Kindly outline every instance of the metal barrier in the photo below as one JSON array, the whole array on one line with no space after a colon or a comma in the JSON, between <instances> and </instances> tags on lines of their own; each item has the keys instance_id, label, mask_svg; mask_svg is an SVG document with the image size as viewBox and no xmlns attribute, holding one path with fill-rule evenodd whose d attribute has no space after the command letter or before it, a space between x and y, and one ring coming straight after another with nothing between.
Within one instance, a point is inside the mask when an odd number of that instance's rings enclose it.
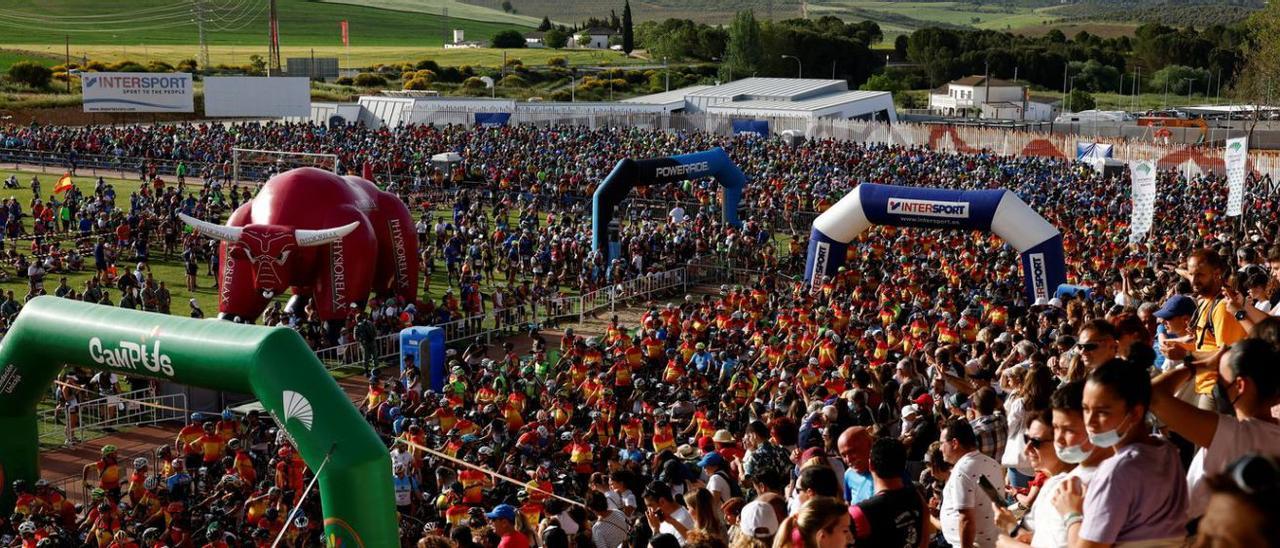
<instances>
[{"instance_id":1,"label":"metal barrier","mask_svg":"<svg viewBox=\"0 0 1280 548\"><path fill-rule=\"evenodd\" d=\"M70 444L84 439L83 432L132 427L186 419L188 407L185 394L156 395L153 389L149 387L116 395L111 395L79 403L74 410L65 406L38 412L38 420L42 424L39 435L41 441L62 439L63 443ZM77 420L74 432L68 426L74 413Z\"/></svg>"}]
</instances>

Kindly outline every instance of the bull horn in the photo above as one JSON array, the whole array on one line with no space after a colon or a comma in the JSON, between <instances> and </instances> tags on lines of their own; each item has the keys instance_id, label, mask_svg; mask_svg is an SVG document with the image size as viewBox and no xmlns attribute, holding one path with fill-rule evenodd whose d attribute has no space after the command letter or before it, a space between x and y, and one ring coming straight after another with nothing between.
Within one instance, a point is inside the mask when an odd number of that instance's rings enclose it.
<instances>
[{"instance_id":1,"label":"bull horn","mask_svg":"<svg viewBox=\"0 0 1280 548\"><path fill-rule=\"evenodd\" d=\"M295 229L295 240L300 247L307 247L323 245L339 240L354 231L360 225L358 221L339 227L319 230Z\"/></svg>"},{"instance_id":2,"label":"bull horn","mask_svg":"<svg viewBox=\"0 0 1280 548\"><path fill-rule=\"evenodd\" d=\"M232 243L239 242L243 228L215 224L200 220L179 212L178 216L183 222L205 236L226 242Z\"/></svg>"}]
</instances>

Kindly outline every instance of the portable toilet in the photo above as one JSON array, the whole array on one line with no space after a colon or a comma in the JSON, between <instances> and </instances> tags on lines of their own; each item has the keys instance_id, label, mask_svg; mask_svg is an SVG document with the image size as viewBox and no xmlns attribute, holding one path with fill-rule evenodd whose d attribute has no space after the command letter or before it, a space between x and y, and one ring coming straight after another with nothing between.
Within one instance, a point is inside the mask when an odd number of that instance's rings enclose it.
<instances>
[{"instance_id":1,"label":"portable toilet","mask_svg":"<svg viewBox=\"0 0 1280 548\"><path fill-rule=\"evenodd\" d=\"M400 334L400 366L402 374L407 367L417 367L424 386L438 393L442 392L446 379L445 364L446 354L445 349L444 330L438 327L414 326L402 330Z\"/></svg>"}]
</instances>

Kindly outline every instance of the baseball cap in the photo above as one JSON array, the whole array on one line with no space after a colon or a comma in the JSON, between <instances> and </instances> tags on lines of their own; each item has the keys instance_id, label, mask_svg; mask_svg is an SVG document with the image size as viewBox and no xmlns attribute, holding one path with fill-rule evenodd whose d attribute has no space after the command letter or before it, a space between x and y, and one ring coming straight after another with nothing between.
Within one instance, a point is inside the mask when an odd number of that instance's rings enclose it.
<instances>
[{"instance_id":1,"label":"baseball cap","mask_svg":"<svg viewBox=\"0 0 1280 548\"><path fill-rule=\"evenodd\" d=\"M908 404L910 405L903 406L901 410L901 417L905 418L912 415L919 415L919 410L917 406L913 404Z\"/></svg>"},{"instance_id":2,"label":"baseball cap","mask_svg":"<svg viewBox=\"0 0 1280 548\"><path fill-rule=\"evenodd\" d=\"M725 464L724 458L717 452L710 452L703 456L699 463L699 467L715 466L723 468Z\"/></svg>"},{"instance_id":3,"label":"baseball cap","mask_svg":"<svg viewBox=\"0 0 1280 548\"><path fill-rule=\"evenodd\" d=\"M1154 313L1155 317L1166 320L1176 317L1185 315L1189 316L1193 314L1195 310L1195 304L1193 299L1184 295L1178 294L1166 300L1159 310Z\"/></svg>"},{"instance_id":4,"label":"baseball cap","mask_svg":"<svg viewBox=\"0 0 1280 548\"><path fill-rule=\"evenodd\" d=\"M491 520L500 519L508 520L514 522L517 514L515 507L508 504L501 504L494 507L492 511L485 514L486 518Z\"/></svg>"},{"instance_id":5,"label":"baseball cap","mask_svg":"<svg viewBox=\"0 0 1280 548\"><path fill-rule=\"evenodd\" d=\"M921 395L914 400L915 404L922 406L927 407L934 405L934 401L931 395L927 393Z\"/></svg>"},{"instance_id":6,"label":"baseball cap","mask_svg":"<svg viewBox=\"0 0 1280 548\"><path fill-rule=\"evenodd\" d=\"M776 534L779 524L776 513L770 504L758 500L749 503L744 506L740 515L740 528L743 532L756 538L766 538Z\"/></svg>"}]
</instances>

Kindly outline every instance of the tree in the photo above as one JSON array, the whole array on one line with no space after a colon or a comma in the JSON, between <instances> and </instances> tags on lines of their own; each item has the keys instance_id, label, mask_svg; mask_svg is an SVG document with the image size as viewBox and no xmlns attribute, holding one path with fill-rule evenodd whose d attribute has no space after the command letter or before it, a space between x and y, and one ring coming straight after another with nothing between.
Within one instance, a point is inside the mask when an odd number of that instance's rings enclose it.
<instances>
[{"instance_id":1,"label":"tree","mask_svg":"<svg viewBox=\"0 0 1280 548\"><path fill-rule=\"evenodd\" d=\"M504 0L501 5L502 10L507 13L511 13L513 11L513 7L510 0Z\"/></svg>"},{"instance_id":2,"label":"tree","mask_svg":"<svg viewBox=\"0 0 1280 548\"><path fill-rule=\"evenodd\" d=\"M900 60L905 60L907 57L907 53L909 41L909 36L903 34L894 39L894 57Z\"/></svg>"},{"instance_id":3,"label":"tree","mask_svg":"<svg viewBox=\"0 0 1280 548\"><path fill-rule=\"evenodd\" d=\"M749 75L757 71L761 64L763 53L761 42L761 28L751 9L736 12L729 28L728 42L721 69L723 79L729 80L734 73L741 76Z\"/></svg>"},{"instance_id":4,"label":"tree","mask_svg":"<svg viewBox=\"0 0 1280 548\"><path fill-rule=\"evenodd\" d=\"M511 48L524 48L527 44L525 38L519 31L512 29L501 31L494 35L491 41L492 47L508 49Z\"/></svg>"},{"instance_id":5,"label":"tree","mask_svg":"<svg viewBox=\"0 0 1280 548\"><path fill-rule=\"evenodd\" d=\"M553 26L548 16L544 16L544 17L540 24L537 28L538 31L545 32L551 30Z\"/></svg>"},{"instance_id":6,"label":"tree","mask_svg":"<svg viewBox=\"0 0 1280 548\"><path fill-rule=\"evenodd\" d=\"M1067 103L1065 106L1069 108L1071 112L1080 112L1088 110L1092 110L1096 108L1096 102L1093 96L1085 90L1077 88L1071 91L1066 98Z\"/></svg>"},{"instance_id":7,"label":"tree","mask_svg":"<svg viewBox=\"0 0 1280 548\"><path fill-rule=\"evenodd\" d=\"M591 45L592 40L590 35L584 32L577 38L577 44L582 47L587 47Z\"/></svg>"},{"instance_id":8,"label":"tree","mask_svg":"<svg viewBox=\"0 0 1280 548\"><path fill-rule=\"evenodd\" d=\"M198 68L196 59L183 59L176 65L176 70L180 72L196 73Z\"/></svg>"},{"instance_id":9,"label":"tree","mask_svg":"<svg viewBox=\"0 0 1280 548\"><path fill-rule=\"evenodd\" d=\"M634 49L634 34L632 14L631 9L629 4L629 0L625 0L622 18L622 48L625 54L629 55Z\"/></svg>"},{"instance_id":10,"label":"tree","mask_svg":"<svg viewBox=\"0 0 1280 548\"><path fill-rule=\"evenodd\" d=\"M1181 65L1169 65L1155 72L1149 83L1149 89L1155 92L1161 93L1167 90L1170 93L1181 95L1185 94L1190 90L1200 89L1202 92L1207 88L1211 73L1206 69L1189 67Z\"/></svg>"},{"instance_id":11,"label":"tree","mask_svg":"<svg viewBox=\"0 0 1280 548\"><path fill-rule=\"evenodd\" d=\"M562 30L553 28L544 34L543 41L546 46L555 49L559 49L563 48L567 45L569 38L569 34Z\"/></svg>"},{"instance_id":12,"label":"tree","mask_svg":"<svg viewBox=\"0 0 1280 548\"><path fill-rule=\"evenodd\" d=\"M11 65L7 73L10 80L38 89L48 87L52 77L53 71L48 67L29 61L20 61Z\"/></svg>"},{"instance_id":13,"label":"tree","mask_svg":"<svg viewBox=\"0 0 1280 548\"><path fill-rule=\"evenodd\" d=\"M266 73L266 62L260 55L254 54L249 56L249 71L251 75L261 75Z\"/></svg>"},{"instance_id":14,"label":"tree","mask_svg":"<svg viewBox=\"0 0 1280 548\"><path fill-rule=\"evenodd\" d=\"M887 91L896 94L903 91L904 87L901 83L885 74L878 74L870 77L859 89L865 91Z\"/></svg>"}]
</instances>

